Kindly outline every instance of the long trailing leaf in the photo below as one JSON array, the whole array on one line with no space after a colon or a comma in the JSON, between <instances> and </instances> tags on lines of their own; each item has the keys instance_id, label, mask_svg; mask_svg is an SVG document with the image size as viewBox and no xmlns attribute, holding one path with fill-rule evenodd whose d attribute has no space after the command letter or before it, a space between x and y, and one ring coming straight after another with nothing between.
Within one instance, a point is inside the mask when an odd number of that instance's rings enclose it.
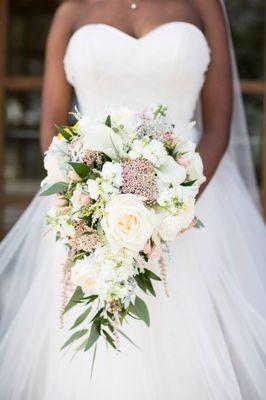
<instances>
[{"instance_id":1,"label":"long trailing leaf","mask_svg":"<svg viewBox=\"0 0 266 400\"><path fill-rule=\"evenodd\" d=\"M73 294L65 308L64 313L65 313L71 309L73 307L79 302L83 299L84 294L81 287L79 286L77 286L77 288L75 290L74 294Z\"/></svg>"},{"instance_id":2,"label":"long trailing leaf","mask_svg":"<svg viewBox=\"0 0 266 400\"><path fill-rule=\"evenodd\" d=\"M88 307L76 320L70 329L71 330L75 328L83 322L84 322L86 318L87 318L91 311L91 307Z\"/></svg>"},{"instance_id":3,"label":"long trailing leaf","mask_svg":"<svg viewBox=\"0 0 266 400\"><path fill-rule=\"evenodd\" d=\"M58 182L45 189L45 190L40 193L40 196L47 196L55 194L67 190L68 186L68 184L64 182Z\"/></svg>"},{"instance_id":4,"label":"long trailing leaf","mask_svg":"<svg viewBox=\"0 0 266 400\"><path fill-rule=\"evenodd\" d=\"M61 350L68 346L75 341L79 339L83 336L88 332L88 329L84 329L76 332L72 335L71 336L64 344L61 348Z\"/></svg>"},{"instance_id":5,"label":"long trailing leaf","mask_svg":"<svg viewBox=\"0 0 266 400\"><path fill-rule=\"evenodd\" d=\"M115 343L113 339L109 333L105 330L103 329L102 331L105 336L108 343L115 349L116 349Z\"/></svg>"},{"instance_id":6,"label":"long trailing leaf","mask_svg":"<svg viewBox=\"0 0 266 400\"><path fill-rule=\"evenodd\" d=\"M161 281L161 278L153 272L150 270L145 268L144 270L146 275L151 279L153 280L160 281Z\"/></svg>"},{"instance_id":7,"label":"long trailing leaf","mask_svg":"<svg viewBox=\"0 0 266 400\"><path fill-rule=\"evenodd\" d=\"M140 298L137 296L135 300L135 304L131 303L130 304L129 308L129 312L135 315L145 322L146 326L150 326L150 318L148 309L145 302Z\"/></svg>"},{"instance_id":8,"label":"long trailing leaf","mask_svg":"<svg viewBox=\"0 0 266 400\"><path fill-rule=\"evenodd\" d=\"M97 348L97 342L94 347L93 357L92 362L91 368L90 379L92 379L93 372L95 363Z\"/></svg>"},{"instance_id":9,"label":"long trailing leaf","mask_svg":"<svg viewBox=\"0 0 266 400\"><path fill-rule=\"evenodd\" d=\"M100 336L99 328L99 324L95 322L94 322L91 327L90 334L84 349L85 352L89 350L98 339Z\"/></svg>"},{"instance_id":10,"label":"long trailing leaf","mask_svg":"<svg viewBox=\"0 0 266 400\"><path fill-rule=\"evenodd\" d=\"M104 309L103 307L98 310L98 311L91 320L90 322L92 322L96 320L97 318L98 320L98 316L99 318L101 314Z\"/></svg>"},{"instance_id":11,"label":"long trailing leaf","mask_svg":"<svg viewBox=\"0 0 266 400\"><path fill-rule=\"evenodd\" d=\"M142 349L136 344L135 344L133 340L126 335L123 331L119 330L117 331L128 340L133 346L142 351Z\"/></svg>"}]
</instances>

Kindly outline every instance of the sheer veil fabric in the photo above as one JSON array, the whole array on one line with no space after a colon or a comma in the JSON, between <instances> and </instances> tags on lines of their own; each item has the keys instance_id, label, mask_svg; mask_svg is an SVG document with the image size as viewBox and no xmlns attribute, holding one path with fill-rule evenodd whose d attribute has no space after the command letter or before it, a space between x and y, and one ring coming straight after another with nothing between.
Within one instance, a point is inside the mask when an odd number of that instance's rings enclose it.
<instances>
[{"instance_id":1,"label":"sheer veil fabric","mask_svg":"<svg viewBox=\"0 0 266 400\"><path fill-rule=\"evenodd\" d=\"M93 379L89 380L92 352L80 353L70 362L71 354L61 354L58 349L69 334L66 328L59 330L62 261L65 257L65 250L45 229L45 214L52 200L37 195L19 220L0 245L0 308L0 400L123 400L161 400L165 398L169 400L264 400L266 391L266 315L265 226L252 198L257 192L251 158L241 96L234 58L232 58L235 86L235 104L230 146L211 181L198 202L197 214L206 226L200 231L192 230L170 245L170 261L168 271L170 299L164 295L163 289L159 284L157 299L146 297L151 315L151 326L149 330L137 320L126 325L125 332L139 345L141 351L122 339L122 352L118 356L112 351L107 352L103 342L99 342ZM104 24L90 24L79 29L70 39L64 60L67 79L74 86L82 113L97 113L106 105L120 104L138 110L157 101L167 104L171 118L182 126L190 121L193 116L211 56L206 38L198 28L189 23L175 22L162 25L140 40L136 40L115 28ZM65 324L69 326L76 316L73 308ZM200 132L195 130L196 140L200 139Z\"/></svg>"}]
</instances>

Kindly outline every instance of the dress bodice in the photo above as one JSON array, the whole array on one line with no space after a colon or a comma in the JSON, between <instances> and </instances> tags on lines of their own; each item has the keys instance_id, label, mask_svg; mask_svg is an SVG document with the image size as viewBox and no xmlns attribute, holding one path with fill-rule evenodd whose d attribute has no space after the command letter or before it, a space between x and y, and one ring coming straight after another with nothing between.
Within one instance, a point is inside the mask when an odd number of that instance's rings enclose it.
<instances>
[{"instance_id":1,"label":"dress bodice","mask_svg":"<svg viewBox=\"0 0 266 400\"><path fill-rule=\"evenodd\" d=\"M177 123L183 124L191 120L200 91L204 82L204 76L210 60L210 51L205 37L200 29L190 23L182 22L170 22L157 27L143 37L137 39L111 26L103 24L87 24L77 30L72 36L67 47L64 61L67 78L75 89L81 113L99 113L105 106L122 105L140 111L147 106L159 102L168 106L170 117Z\"/></svg>"}]
</instances>

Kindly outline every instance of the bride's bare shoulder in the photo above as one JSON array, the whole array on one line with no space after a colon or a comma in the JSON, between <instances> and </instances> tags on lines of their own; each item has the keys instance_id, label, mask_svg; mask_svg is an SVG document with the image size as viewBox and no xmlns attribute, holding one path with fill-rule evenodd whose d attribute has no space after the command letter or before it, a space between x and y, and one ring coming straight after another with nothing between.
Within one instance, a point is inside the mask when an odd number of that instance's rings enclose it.
<instances>
[{"instance_id":1,"label":"bride's bare shoulder","mask_svg":"<svg viewBox=\"0 0 266 400\"><path fill-rule=\"evenodd\" d=\"M75 29L82 5L82 2L78 0L67 0L59 5L55 12L52 23L51 29L57 32L59 32L63 35L70 36Z\"/></svg>"},{"instance_id":2,"label":"bride's bare shoulder","mask_svg":"<svg viewBox=\"0 0 266 400\"><path fill-rule=\"evenodd\" d=\"M192 0L192 2L197 10L201 18L203 23L205 26L210 24L211 22L214 23L224 22L224 15L222 7L222 1L220 0Z\"/></svg>"}]
</instances>

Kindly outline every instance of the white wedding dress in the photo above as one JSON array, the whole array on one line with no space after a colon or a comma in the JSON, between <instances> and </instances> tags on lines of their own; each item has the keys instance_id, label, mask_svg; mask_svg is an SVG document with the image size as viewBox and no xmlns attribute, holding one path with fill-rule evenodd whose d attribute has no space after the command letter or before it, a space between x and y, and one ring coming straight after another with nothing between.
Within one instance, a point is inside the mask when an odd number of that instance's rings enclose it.
<instances>
[{"instance_id":1,"label":"white wedding dress","mask_svg":"<svg viewBox=\"0 0 266 400\"><path fill-rule=\"evenodd\" d=\"M113 351L107 350L104 342L99 342L93 376L90 380L92 352L80 353L70 362L71 352L64 354L58 350L68 335L66 328L59 330L59 317L62 261L65 255L65 249L49 235L45 236L44 216L51 200L37 196L1 245L0 267L3 271L1 283L2 299L0 362L0 400L7 400L247 400L262 400L266 398L266 261L265 230L262 219L254 205L233 161L227 152L223 158L215 175L198 202L197 214L204 223L205 229L189 231L170 246L171 259L168 271L170 299L164 295L162 285L158 283L158 297L147 299L151 315L151 325L149 329L140 321L131 320L124 330L141 349L137 349L126 340L122 340L122 353L118 355ZM168 106L170 116L177 126L187 124L192 118L210 59L210 53L206 38L200 30L190 23L175 22L162 25L138 40L110 26L102 24L85 25L72 36L66 51L65 67L68 80L75 87L81 113L96 113L111 105L124 105L139 111L153 103L159 102ZM199 141L199 132L194 130L195 139Z\"/></svg>"}]
</instances>

